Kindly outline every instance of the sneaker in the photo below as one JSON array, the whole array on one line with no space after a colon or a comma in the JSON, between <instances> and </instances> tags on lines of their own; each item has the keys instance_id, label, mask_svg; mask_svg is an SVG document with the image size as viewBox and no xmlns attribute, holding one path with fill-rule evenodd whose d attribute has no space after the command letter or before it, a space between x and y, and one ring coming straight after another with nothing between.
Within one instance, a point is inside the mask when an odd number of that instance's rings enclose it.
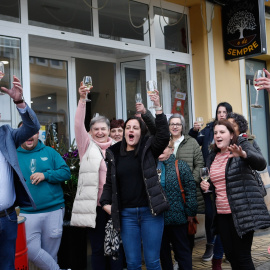
<instances>
[{"instance_id":1,"label":"sneaker","mask_svg":"<svg viewBox=\"0 0 270 270\"><path fill-rule=\"evenodd\" d=\"M212 260L213 256L213 251L214 245L212 244L206 244L206 249L204 255L202 256L202 260L204 261L208 261Z\"/></svg>"}]
</instances>

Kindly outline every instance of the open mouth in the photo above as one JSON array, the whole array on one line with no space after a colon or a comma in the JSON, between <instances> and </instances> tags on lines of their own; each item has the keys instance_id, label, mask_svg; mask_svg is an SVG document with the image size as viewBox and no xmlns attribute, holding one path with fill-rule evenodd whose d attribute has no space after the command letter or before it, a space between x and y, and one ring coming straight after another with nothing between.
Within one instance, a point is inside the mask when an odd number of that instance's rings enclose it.
<instances>
[{"instance_id":1,"label":"open mouth","mask_svg":"<svg viewBox=\"0 0 270 270\"><path fill-rule=\"evenodd\" d=\"M134 139L134 135L133 134L129 134L129 139L132 140Z\"/></svg>"}]
</instances>

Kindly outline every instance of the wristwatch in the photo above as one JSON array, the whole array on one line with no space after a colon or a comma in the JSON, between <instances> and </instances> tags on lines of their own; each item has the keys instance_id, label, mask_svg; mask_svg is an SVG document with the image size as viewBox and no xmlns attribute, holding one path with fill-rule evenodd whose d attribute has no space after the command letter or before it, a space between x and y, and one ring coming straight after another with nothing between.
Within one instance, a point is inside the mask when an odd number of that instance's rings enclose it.
<instances>
[{"instance_id":1,"label":"wristwatch","mask_svg":"<svg viewBox=\"0 0 270 270\"><path fill-rule=\"evenodd\" d=\"M162 110L162 106L158 107L155 107L155 111L161 111Z\"/></svg>"},{"instance_id":2,"label":"wristwatch","mask_svg":"<svg viewBox=\"0 0 270 270\"><path fill-rule=\"evenodd\" d=\"M14 101L16 100L13 100L14 104L17 104L15 105L20 104L24 102L24 97L22 96L20 100Z\"/></svg>"}]
</instances>

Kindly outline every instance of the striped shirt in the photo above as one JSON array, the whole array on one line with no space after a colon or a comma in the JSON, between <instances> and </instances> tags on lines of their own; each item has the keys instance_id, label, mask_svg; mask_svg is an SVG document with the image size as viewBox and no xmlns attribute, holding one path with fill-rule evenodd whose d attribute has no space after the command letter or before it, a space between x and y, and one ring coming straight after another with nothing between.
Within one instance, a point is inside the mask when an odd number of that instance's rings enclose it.
<instances>
[{"instance_id":1,"label":"striped shirt","mask_svg":"<svg viewBox=\"0 0 270 270\"><path fill-rule=\"evenodd\" d=\"M226 166L229 156L230 152L226 151L225 153L217 153L217 154L210 168L210 177L213 184L215 186L216 200L217 213L220 214L229 214L232 212L231 211L227 196L226 187L225 170Z\"/></svg>"}]
</instances>

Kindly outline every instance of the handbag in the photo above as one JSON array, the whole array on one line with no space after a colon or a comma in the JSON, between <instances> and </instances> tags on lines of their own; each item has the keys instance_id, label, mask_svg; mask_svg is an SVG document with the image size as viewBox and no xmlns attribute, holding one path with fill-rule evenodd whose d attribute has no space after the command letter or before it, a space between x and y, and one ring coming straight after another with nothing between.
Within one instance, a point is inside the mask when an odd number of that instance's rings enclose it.
<instances>
[{"instance_id":1,"label":"handbag","mask_svg":"<svg viewBox=\"0 0 270 270\"><path fill-rule=\"evenodd\" d=\"M258 184L259 190L262 196L265 197L267 194L267 192L264 184L260 174L255 170L252 170L252 173L256 180Z\"/></svg>"},{"instance_id":2,"label":"handbag","mask_svg":"<svg viewBox=\"0 0 270 270\"><path fill-rule=\"evenodd\" d=\"M197 230L197 224L199 224L197 217L196 216L191 218L194 220L192 222L188 221L188 233L189 235L193 235L196 234ZM181 181L178 166L178 160L175 160L175 167L177 175L178 181L180 188L181 194L185 205L186 202L185 195L185 194Z\"/></svg>"}]
</instances>

